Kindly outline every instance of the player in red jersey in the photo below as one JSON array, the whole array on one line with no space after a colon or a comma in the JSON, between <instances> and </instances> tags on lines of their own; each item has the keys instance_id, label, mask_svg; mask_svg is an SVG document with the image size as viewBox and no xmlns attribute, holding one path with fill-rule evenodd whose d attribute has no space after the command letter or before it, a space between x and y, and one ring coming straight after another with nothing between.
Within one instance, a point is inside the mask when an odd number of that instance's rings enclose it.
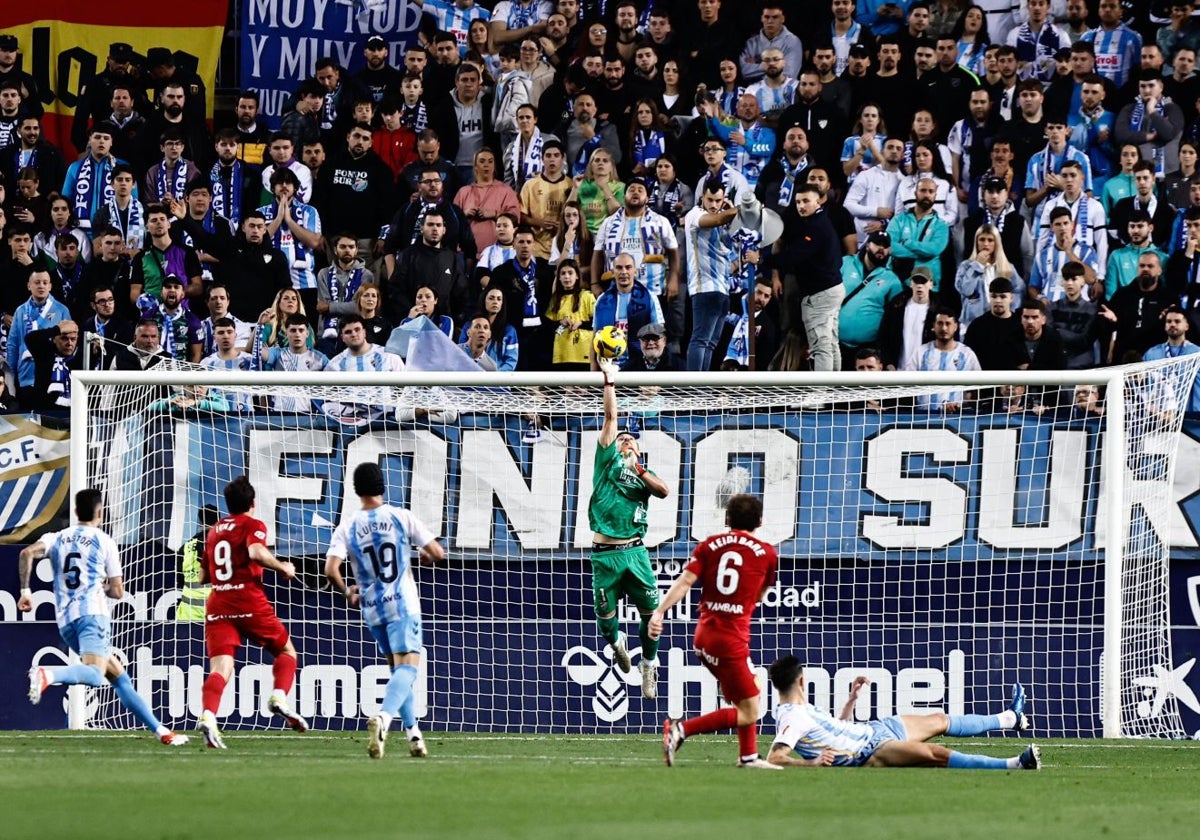
<instances>
[{"instance_id":1,"label":"player in red jersey","mask_svg":"<svg viewBox=\"0 0 1200 840\"><path fill-rule=\"evenodd\" d=\"M223 491L229 514L212 528L207 539L200 583L211 582L212 588L206 606L205 640L211 670L202 690L203 710L198 727L210 748L224 749L225 745L218 729L215 714L234 666L234 655L244 639L251 639L273 655L273 689L268 702L269 711L283 717L292 728L300 732L308 731L308 723L290 708L286 696L293 684L297 667L296 652L286 629L277 617L262 587L263 568L270 568L291 579L296 575L293 563L277 560L266 545L267 530L264 523L254 518L255 492L247 477L242 476L229 483Z\"/></svg>"},{"instance_id":2,"label":"player in red jersey","mask_svg":"<svg viewBox=\"0 0 1200 840\"><path fill-rule=\"evenodd\" d=\"M684 597L697 580L701 581L700 617L693 641L697 657L717 679L724 696L733 706L685 720L667 718L664 723L664 753L667 766L674 765L675 755L687 736L737 728L739 748L739 767L758 769L780 769L758 755L756 723L759 715L759 689L750 661L749 643L751 618L765 591L774 581L777 565L776 549L753 535L762 522L762 503L757 497L743 494L731 497L726 508L726 524L731 530L708 537L695 548L690 562L651 617L648 630L653 639L662 634L664 614Z\"/></svg>"}]
</instances>

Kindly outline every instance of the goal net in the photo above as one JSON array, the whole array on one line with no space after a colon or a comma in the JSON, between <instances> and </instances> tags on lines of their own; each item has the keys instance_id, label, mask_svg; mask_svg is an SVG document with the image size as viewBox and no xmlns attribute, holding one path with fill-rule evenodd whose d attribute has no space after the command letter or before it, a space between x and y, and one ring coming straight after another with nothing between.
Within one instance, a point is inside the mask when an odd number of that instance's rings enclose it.
<instances>
[{"instance_id":1,"label":"goal net","mask_svg":"<svg viewBox=\"0 0 1200 840\"><path fill-rule=\"evenodd\" d=\"M641 375L617 381L622 424L636 429L648 464L672 488L668 498L651 500L646 542L663 592L684 566L695 541L723 528L723 500L742 490L763 497L762 537L778 546L781 570L754 617L752 650L762 672L776 656L794 652L807 664L813 703L837 713L858 674L873 680L854 710L857 718L934 711L989 714L1006 704L1014 681L1026 685L1036 732L1050 736L1172 736L1182 732L1174 697L1153 690L1156 675L1171 669L1167 614L1167 540L1176 445L1200 355L1145 366L1058 374ZM598 374L215 374L180 367L174 370L79 375L74 410L72 485L102 488L107 526L122 548L127 594L114 613L114 639L138 689L171 726L191 726L199 714L206 663L202 620L187 620L180 599L194 600L181 553L207 504L224 511L222 487L239 474L250 476L273 551L300 570L292 583L266 572L266 589L299 650L294 706L319 729L359 729L381 703L388 672L359 618L322 581L324 555L336 522L358 506L348 479L358 462L379 462L387 479L387 502L409 507L440 536L449 556L444 566L418 569L426 645L416 694L425 728L450 731L654 732L664 718L716 708L718 688L690 650L697 612L695 591L670 613L662 645L659 700L643 699L636 671L620 673L595 627L590 589L588 503L603 402ZM227 730L269 727L270 658L251 645L242 650L218 715ZM74 706L74 726L134 728L135 724L107 691L90 692ZM637 665L635 613L627 607L619 614Z\"/></svg>"}]
</instances>

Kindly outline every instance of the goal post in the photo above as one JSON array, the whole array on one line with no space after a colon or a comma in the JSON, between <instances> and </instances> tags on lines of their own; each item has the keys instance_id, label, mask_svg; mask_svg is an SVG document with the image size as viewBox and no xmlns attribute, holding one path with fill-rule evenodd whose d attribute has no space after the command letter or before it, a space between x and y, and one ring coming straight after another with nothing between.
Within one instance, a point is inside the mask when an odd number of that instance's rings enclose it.
<instances>
[{"instance_id":1,"label":"goal post","mask_svg":"<svg viewBox=\"0 0 1200 840\"><path fill-rule=\"evenodd\" d=\"M860 672L873 680L855 716L936 711L987 713L1004 704L1013 681L1027 685L1039 735L1121 737L1182 735L1175 699L1149 703L1140 681L1172 663L1167 618L1167 535L1176 444L1200 358L1195 355L1147 365L1066 372L775 374L621 374L617 386L623 425L633 417L649 467L666 479L672 495L650 503L647 544L662 591L679 572L696 540L722 527L721 498L744 489L764 497L763 537L780 548L780 580L766 594L752 629L755 661L763 669L777 655L794 652L807 663L813 702L837 712ZM660 700L641 699L635 677L617 671L593 621L588 563L587 501L603 402L599 375L466 373L324 374L209 372L178 364L172 371L78 372L73 381L71 486L103 489L107 527L122 547L127 594L114 613L114 641L139 691L176 726L195 721L206 664L201 623L177 620L180 551L205 503L225 510L219 491L235 475L250 474L272 549L301 570L292 584L267 576L268 591L299 650L296 707L322 729L358 729L380 701L387 673L356 613L322 586L323 557L336 522L357 505L347 478L358 462L379 461L388 480L388 501L410 507L439 534L449 557L444 567L417 569L427 635L417 702L428 728L466 731L653 732L663 718L716 707L717 688L689 650L698 605L688 597L667 616ZM270 667L253 647L242 653L220 712L226 729L265 727ZM71 708L71 726L123 728L134 724L107 695L88 691ZM946 392L963 392L964 412L926 410ZM377 406L353 422L323 405ZM1101 414L1083 392L1092 385L1106 392ZM626 609L621 620L636 649L636 615Z\"/></svg>"}]
</instances>

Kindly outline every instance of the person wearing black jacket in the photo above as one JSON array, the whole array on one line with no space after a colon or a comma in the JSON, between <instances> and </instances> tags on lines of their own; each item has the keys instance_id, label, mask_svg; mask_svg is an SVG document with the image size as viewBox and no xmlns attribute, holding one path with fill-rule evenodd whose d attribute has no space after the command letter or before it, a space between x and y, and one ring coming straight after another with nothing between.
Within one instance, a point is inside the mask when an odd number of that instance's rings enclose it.
<instances>
[{"instance_id":1,"label":"person wearing black jacket","mask_svg":"<svg viewBox=\"0 0 1200 840\"><path fill-rule=\"evenodd\" d=\"M211 284L213 269L219 260L218 253L228 250L234 238L233 227L230 221L212 208L212 186L207 175L199 175L189 181L185 189L185 203L168 197L167 203L175 220L172 224L172 240L194 248L200 261L206 286ZM197 301L188 305L196 311Z\"/></svg>"},{"instance_id":2,"label":"person wearing black jacket","mask_svg":"<svg viewBox=\"0 0 1200 840\"><path fill-rule=\"evenodd\" d=\"M372 132L368 125L360 123L352 126L347 133L344 148L324 165L314 186L312 203L319 211L325 230L351 232L357 240L360 254L369 257L382 226L387 222L395 200L391 168L372 150Z\"/></svg>"},{"instance_id":3,"label":"person wearing black jacket","mask_svg":"<svg viewBox=\"0 0 1200 840\"><path fill-rule=\"evenodd\" d=\"M112 359L121 348L130 344L133 339L133 325L116 313L120 292L112 286L95 286L90 291L90 305L93 312L83 323L83 332L98 336L93 342L90 355L92 370L105 370L111 365Z\"/></svg>"},{"instance_id":4,"label":"person wearing black jacket","mask_svg":"<svg viewBox=\"0 0 1200 840\"><path fill-rule=\"evenodd\" d=\"M1066 370L1067 358L1062 338L1055 329L1047 324L1047 310L1045 302L1038 299L1026 298L1022 304L1021 319L1024 346L1027 362L1023 367L1027 370ZM1026 395L1029 403L1044 410L1056 410L1062 398L1062 390L1052 385L1041 388L1030 388Z\"/></svg>"},{"instance_id":5,"label":"person wearing black jacket","mask_svg":"<svg viewBox=\"0 0 1200 840\"><path fill-rule=\"evenodd\" d=\"M26 408L37 410L65 410L71 407L71 372L82 369L82 354L79 350L80 331L77 322L65 320L51 327L30 332L25 337L26 348L33 358L35 367L34 386L32 392L34 403Z\"/></svg>"},{"instance_id":6,"label":"person wearing black jacket","mask_svg":"<svg viewBox=\"0 0 1200 840\"><path fill-rule=\"evenodd\" d=\"M878 346L882 353L882 361L888 370L903 370L910 355L923 344L934 340L934 324L940 303L936 294L932 292L932 273L927 266L917 266L909 278L909 288L902 294L894 298L886 305L878 338ZM920 329L912 334L906 334L905 328L909 309L922 319Z\"/></svg>"},{"instance_id":7,"label":"person wearing black jacket","mask_svg":"<svg viewBox=\"0 0 1200 840\"><path fill-rule=\"evenodd\" d=\"M794 229L796 235L787 245L778 249L773 272L773 284L777 298L782 295L783 307L783 327L785 332L802 324L808 340L815 371L835 371L841 368L838 340L838 322L840 308L845 292L840 272L842 245L829 217L820 204L820 193L816 185L804 184L795 189L795 205L800 218Z\"/></svg>"},{"instance_id":8,"label":"person wearing black jacket","mask_svg":"<svg viewBox=\"0 0 1200 840\"><path fill-rule=\"evenodd\" d=\"M63 155L55 146L43 139L40 118L26 114L18 120L16 135L12 143L0 149L0 171L12 191L15 191L23 155L32 154L34 168L38 172L41 189L45 192L58 189L63 183L66 167Z\"/></svg>"},{"instance_id":9,"label":"person wearing black jacket","mask_svg":"<svg viewBox=\"0 0 1200 840\"><path fill-rule=\"evenodd\" d=\"M218 250L213 252L220 262L214 266L214 279L234 291L231 301L231 313L240 320L257 322L262 312L270 308L278 291L293 288L287 259L279 249L274 248L266 232L266 219L259 210L245 212L239 235L223 243L217 243Z\"/></svg>"},{"instance_id":10,"label":"person wearing black jacket","mask_svg":"<svg viewBox=\"0 0 1200 840\"><path fill-rule=\"evenodd\" d=\"M492 271L486 288L499 288L505 293L507 322L517 330L520 346L518 371L542 371L551 369L551 355L556 324L541 316L549 302L555 273L554 265L547 260L538 260L533 256L535 237L532 228L524 225L517 228L514 238L515 255L513 259L495 267Z\"/></svg>"},{"instance_id":11,"label":"person wearing black jacket","mask_svg":"<svg viewBox=\"0 0 1200 840\"><path fill-rule=\"evenodd\" d=\"M437 208L426 211L422 224L420 241L406 247L395 259L394 269L387 282L386 313L393 322L398 323L409 316L418 289L423 286L431 287L444 309L457 323L462 321L468 303L468 285L453 248L444 247L446 230L445 217Z\"/></svg>"}]
</instances>

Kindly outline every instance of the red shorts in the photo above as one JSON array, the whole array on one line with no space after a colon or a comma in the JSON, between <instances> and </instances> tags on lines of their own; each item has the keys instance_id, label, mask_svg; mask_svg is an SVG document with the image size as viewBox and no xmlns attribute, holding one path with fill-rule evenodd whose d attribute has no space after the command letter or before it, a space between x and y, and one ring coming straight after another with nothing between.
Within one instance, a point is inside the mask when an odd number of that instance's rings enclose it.
<instances>
[{"instance_id":1,"label":"red shorts","mask_svg":"<svg viewBox=\"0 0 1200 840\"><path fill-rule=\"evenodd\" d=\"M242 597L235 599L210 597L206 610L205 637L207 654L210 658L222 655L234 655L245 638L263 647L273 655L278 655L286 646L289 640L289 633L278 618L266 597L260 593L258 597Z\"/></svg>"},{"instance_id":2,"label":"red shorts","mask_svg":"<svg viewBox=\"0 0 1200 840\"><path fill-rule=\"evenodd\" d=\"M721 641L697 632L694 642L696 655L717 680L723 695L729 703L734 704L746 699L757 696L761 693L752 667L748 648L739 649L720 644Z\"/></svg>"}]
</instances>

